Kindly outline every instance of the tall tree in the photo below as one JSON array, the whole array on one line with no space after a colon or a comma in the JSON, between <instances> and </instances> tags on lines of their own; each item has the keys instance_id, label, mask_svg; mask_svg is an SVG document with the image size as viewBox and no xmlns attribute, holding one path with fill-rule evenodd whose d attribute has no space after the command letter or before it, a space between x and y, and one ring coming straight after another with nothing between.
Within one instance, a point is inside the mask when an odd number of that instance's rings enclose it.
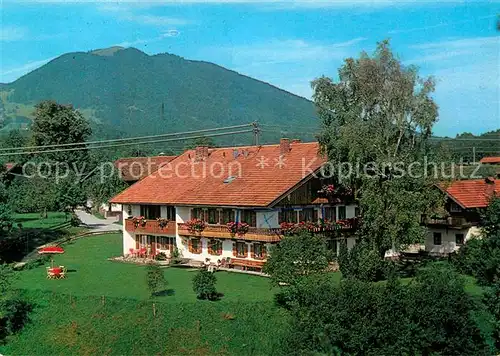
<instances>
[{"instance_id":1,"label":"tall tree","mask_svg":"<svg viewBox=\"0 0 500 356\"><path fill-rule=\"evenodd\" d=\"M415 67L402 65L392 52L388 41L379 42L372 57L363 51L359 59L347 58L339 71L339 81L324 77L312 81L313 95L322 123L319 141L323 152L336 167L341 164L349 163L351 168L362 167L360 174L349 174L345 169L336 175L340 184L354 189L361 208L362 220L361 236L382 256L387 249L417 242L423 238L425 231L420 225L420 215L436 206L436 195L432 188L435 181L432 176L425 177L424 157L430 154L430 145L428 141L437 118L437 106L430 96L435 86L433 78L420 78Z\"/></svg>"},{"instance_id":2,"label":"tall tree","mask_svg":"<svg viewBox=\"0 0 500 356\"><path fill-rule=\"evenodd\" d=\"M38 146L59 144L82 143L91 135L92 131L88 121L83 116L79 111L74 110L72 106L59 104L54 101L43 101L36 105L35 110L33 123L31 127L32 133L33 143ZM44 157L59 162L65 162L69 164L80 162L84 162L88 160L88 153L86 149L81 150L58 152L44 154Z\"/></svg>"}]
</instances>

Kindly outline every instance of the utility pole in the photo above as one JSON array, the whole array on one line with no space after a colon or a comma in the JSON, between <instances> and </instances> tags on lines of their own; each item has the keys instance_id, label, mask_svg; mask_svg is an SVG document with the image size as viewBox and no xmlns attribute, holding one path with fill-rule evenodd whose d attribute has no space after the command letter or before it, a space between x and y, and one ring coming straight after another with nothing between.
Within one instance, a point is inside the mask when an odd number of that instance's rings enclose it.
<instances>
[{"instance_id":1,"label":"utility pole","mask_svg":"<svg viewBox=\"0 0 500 356\"><path fill-rule=\"evenodd\" d=\"M258 123L256 121L252 123L253 131L253 141L252 145L257 146L259 145L259 139L260 129Z\"/></svg>"}]
</instances>

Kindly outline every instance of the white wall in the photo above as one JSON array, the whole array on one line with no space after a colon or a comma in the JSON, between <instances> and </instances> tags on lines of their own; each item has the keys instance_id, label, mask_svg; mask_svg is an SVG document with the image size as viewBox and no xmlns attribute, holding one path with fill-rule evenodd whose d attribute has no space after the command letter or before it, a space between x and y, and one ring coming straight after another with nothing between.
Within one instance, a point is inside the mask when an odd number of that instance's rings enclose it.
<instances>
[{"instance_id":1,"label":"white wall","mask_svg":"<svg viewBox=\"0 0 500 356\"><path fill-rule=\"evenodd\" d=\"M425 243L425 250L432 254L444 254L451 253L459 249L461 246L456 244L456 234L460 234L460 233L464 235L464 243L468 240L474 236L480 236L480 228L474 227L463 229L436 228L432 227L428 228L428 232ZM441 245L434 245L434 232L441 232Z\"/></svg>"},{"instance_id":2,"label":"white wall","mask_svg":"<svg viewBox=\"0 0 500 356\"><path fill-rule=\"evenodd\" d=\"M123 208L122 212L123 212L122 216L123 236L123 254L128 255L131 248L135 249L136 246L134 234L126 231L125 226L125 220L130 217L137 216L140 214L140 206L136 205L131 206L132 210L130 216L128 213L128 205L123 205L122 208Z\"/></svg>"},{"instance_id":3,"label":"white wall","mask_svg":"<svg viewBox=\"0 0 500 356\"><path fill-rule=\"evenodd\" d=\"M256 216L257 224L257 228L278 228L279 226L278 215L278 210L273 210L271 211L257 211Z\"/></svg>"}]
</instances>

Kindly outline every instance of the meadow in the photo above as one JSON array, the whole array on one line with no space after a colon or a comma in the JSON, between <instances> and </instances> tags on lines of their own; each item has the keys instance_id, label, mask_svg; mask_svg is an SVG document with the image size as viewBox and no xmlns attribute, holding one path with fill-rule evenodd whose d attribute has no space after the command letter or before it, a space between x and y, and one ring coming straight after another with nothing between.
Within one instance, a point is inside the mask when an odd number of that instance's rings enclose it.
<instances>
[{"instance_id":1,"label":"meadow","mask_svg":"<svg viewBox=\"0 0 500 356\"><path fill-rule=\"evenodd\" d=\"M67 280L46 280L44 266L19 272L14 286L34 304L31 321L20 333L9 339L6 345L0 347L0 353L10 355L28 354L47 355L51 354L64 355L74 354L93 355L137 354L248 355L276 354L282 335L287 329L287 313L276 307L273 300L274 292L267 278L235 273L217 272L217 289L224 295L220 301L211 302L198 300L192 290L191 281L195 269L164 268L164 273L168 284L166 290L159 296L151 298L146 286L145 267L108 261L108 257L119 255L121 247L121 235L114 234L82 238L64 246L66 254L54 256L55 264L66 266L69 270Z\"/></svg>"}]
</instances>

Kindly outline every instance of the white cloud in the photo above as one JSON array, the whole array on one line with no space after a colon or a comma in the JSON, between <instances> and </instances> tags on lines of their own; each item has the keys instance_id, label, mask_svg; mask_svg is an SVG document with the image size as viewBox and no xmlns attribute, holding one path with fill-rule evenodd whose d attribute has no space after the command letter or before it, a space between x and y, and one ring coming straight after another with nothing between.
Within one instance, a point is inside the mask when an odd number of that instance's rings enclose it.
<instances>
[{"instance_id":1,"label":"white cloud","mask_svg":"<svg viewBox=\"0 0 500 356\"><path fill-rule=\"evenodd\" d=\"M396 30L392 30L387 33L392 34L406 33L424 31L430 29L450 26L458 24L470 23L475 22L479 20L487 19L496 17L499 15L488 15L490 16L486 16L480 17L476 19L471 19L459 21L451 22L445 22L433 25L423 26L424 27L408 28L400 29Z\"/></svg>"},{"instance_id":2,"label":"white cloud","mask_svg":"<svg viewBox=\"0 0 500 356\"><path fill-rule=\"evenodd\" d=\"M16 79L25 74L49 62L58 57L53 57L41 60L32 61L20 66L11 68L0 72L0 82L4 83L9 82Z\"/></svg>"},{"instance_id":3,"label":"white cloud","mask_svg":"<svg viewBox=\"0 0 500 356\"><path fill-rule=\"evenodd\" d=\"M25 28L16 26L3 26L1 27L0 28L0 41L10 42L11 41L17 41L23 39L27 33L27 31Z\"/></svg>"},{"instance_id":4,"label":"white cloud","mask_svg":"<svg viewBox=\"0 0 500 356\"><path fill-rule=\"evenodd\" d=\"M113 4L105 4L98 7L102 13L111 14L121 20L139 23L140 24L156 26L169 26L174 25L176 26L185 25L190 22L185 19L173 17L152 15L148 14L139 14L134 12L135 8L133 9L127 5Z\"/></svg>"},{"instance_id":5,"label":"white cloud","mask_svg":"<svg viewBox=\"0 0 500 356\"><path fill-rule=\"evenodd\" d=\"M180 35L180 31L173 29L171 29L155 37L144 39L137 39L133 41L126 41L116 44L116 46L128 47L160 41L166 38L172 37L176 37Z\"/></svg>"},{"instance_id":6,"label":"white cloud","mask_svg":"<svg viewBox=\"0 0 500 356\"><path fill-rule=\"evenodd\" d=\"M492 36L488 37L483 37L467 38L455 39L443 40L435 42L431 42L413 45L409 48L428 50L426 49L437 49L442 50L452 48L473 48L487 46L494 46L498 47L500 44L500 36Z\"/></svg>"},{"instance_id":7,"label":"white cloud","mask_svg":"<svg viewBox=\"0 0 500 356\"><path fill-rule=\"evenodd\" d=\"M264 43L230 47L223 48L228 54L232 56L234 61L239 62L246 63L250 66L265 64L274 64L290 62L297 62L307 60L321 61L336 58L344 58L348 52L348 48L360 42L366 40L366 38L361 37L342 42L328 44L308 42L300 39L280 40L275 40Z\"/></svg>"}]
</instances>

